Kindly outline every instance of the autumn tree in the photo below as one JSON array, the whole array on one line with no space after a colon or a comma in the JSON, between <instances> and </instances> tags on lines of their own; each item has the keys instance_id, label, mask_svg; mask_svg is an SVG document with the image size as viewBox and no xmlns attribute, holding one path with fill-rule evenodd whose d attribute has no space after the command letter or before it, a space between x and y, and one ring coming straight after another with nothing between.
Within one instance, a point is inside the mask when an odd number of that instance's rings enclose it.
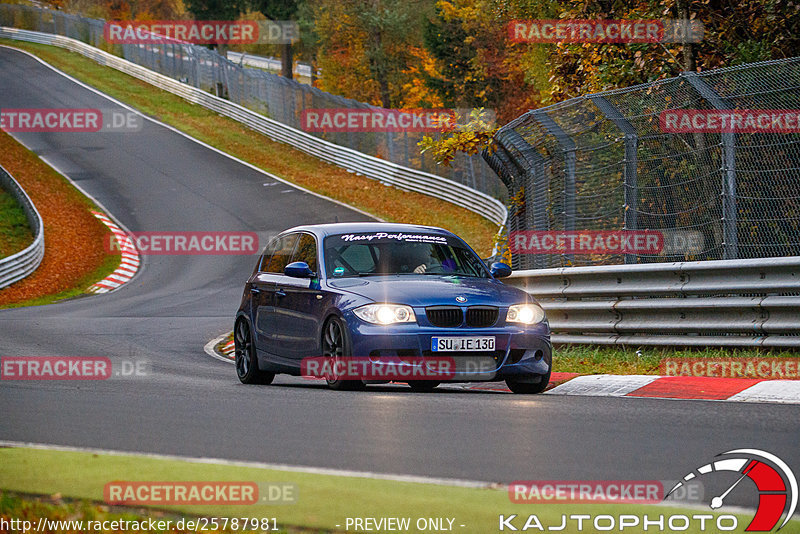
<instances>
[{"instance_id":1,"label":"autumn tree","mask_svg":"<svg viewBox=\"0 0 800 534\"><path fill-rule=\"evenodd\" d=\"M497 106L501 122L507 122L527 110L589 93L629 86L675 76L685 70L705 70L744 63L795 56L800 48L800 5L793 0L755 0L743 3L726 0L578 0L558 3L539 0L441 0L437 2L441 44L431 40L430 46L439 61L448 65L441 70L447 76L428 82L448 99L461 98L463 102L479 101L487 107ZM509 43L507 37L492 33L492 28L506 25L510 20L540 18L563 19L687 19L701 21L704 27L703 40L698 43L559 43L555 44ZM451 134L426 146L443 163L452 158L448 154L462 145L471 150L472 142L468 134L466 143L458 143L458 138ZM464 38L469 48L449 43ZM459 26L463 30L457 39L450 37ZM512 81L504 85L497 80Z\"/></svg>"},{"instance_id":2,"label":"autumn tree","mask_svg":"<svg viewBox=\"0 0 800 534\"><path fill-rule=\"evenodd\" d=\"M422 45L421 29L433 3L425 0L414 0L400 3L387 0L321 0L314 5L315 32L318 38L318 63L324 74L320 85L324 90L385 107L402 107L407 103L403 90L413 87L416 91L415 101L425 101L425 86L413 83L414 74L420 75L429 62L429 55Z\"/></svg>"},{"instance_id":3,"label":"autumn tree","mask_svg":"<svg viewBox=\"0 0 800 534\"><path fill-rule=\"evenodd\" d=\"M111 20L172 20L180 18L184 15L184 9L181 0L47 0L44 4L53 9L57 9L79 14L90 17Z\"/></svg>"},{"instance_id":4,"label":"autumn tree","mask_svg":"<svg viewBox=\"0 0 800 534\"><path fill-rule=\"evenodd\" d=\"M286 21L295 20L298 10L299 4L299 0L249 0L250 8L263 14L268 20L275 21ZM283 43L280 45L281 55L281 75L289 79L293 79L293 47L292 43Z\"/></svg>"},{"instance_id":5,"label":"autumn tree","mask_svg":"<svg viewBox=\"0 0 800 534\"><path fill-rule=\"evenodd\" d=\"M185 0L187 9L193 16L197 20L235 20L247 8L245 0ZM226 55L225 51L226 45L219 45L213 44L208 46L218 51L222 56Z\"/></svg>"},{"instance_id":6,"label":"autumn tree","mask_svg":"<svg viewBox=\"0 0 800 534\"><path fill-rule=\"evenodd\" d=\"M531 1L525 9L516 8L512 3L499 0L439 0L436 5L436 15L427 25L425 31L425 45L436 59L440 76L427 78L426 83L443 98L446 106L466 108L484 107L493 110L501 120L508 121L527 109L540 105L540 91L545 89L548 83L544 67L546 49L531 50L507 39L507 22L515 18L538 18L551 15L551 1Z\"/></svg>"},{"instance_id":7,"label":"autumn tree","mask_svg":"<svg viewBox=\"0 0 800 534\"><path fill-rule=\"evenodd\" d=\"M790 0L755 0L748 2L735 2L731 0L673 0L621 2L598 2L587 0L579 0L564 5L559 18L594 19L689 19L703 22L704 34L700 43L647 43L629 44L607 43L562 43L557 45L557 52L549 58L548 65L552 82L547 101L557 101L587 93L628 86L674 76L685 70L699 71L750 62L795 56L800 48L800 7Z\"/></svg>"}]
</instances>

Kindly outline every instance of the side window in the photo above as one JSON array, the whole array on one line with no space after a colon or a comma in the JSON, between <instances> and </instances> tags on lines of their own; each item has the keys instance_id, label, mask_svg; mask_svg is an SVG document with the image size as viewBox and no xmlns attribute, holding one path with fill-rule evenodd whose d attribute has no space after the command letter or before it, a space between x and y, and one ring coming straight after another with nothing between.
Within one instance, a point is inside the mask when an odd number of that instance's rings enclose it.
<instances>
[{"instance_id":1,"label":"side window","mask_svg":"<svg viewBox=\"0 0 800 534\"><path fill-rule=\"evenodd\" d=\"M285 266L289 263L299 235L295 233L280 238L277 243L272 255L268 266L265 272L274 273L283 273Z\"/></svg>"},{"instance_id":2,"label":"side window","mask_svg":"<svg viewBox=\"0 0 800 534\"><path fill-rule=\"evenodd\" d=\"M279 240L276 238L271 241L265 248L261 256L257 265L257 272L264 272L266 271L271 257L277 245Z\"/></svg>"},{"instance_id":3,"label":"side window","mask_svg":"<svg viewBox=\"0 0 800 534\"><path fill-rule=\"evenodd\" d=\"M312 271L317 272L317 250L315 238L312 234L303 233L300 237L298 243L291 260L292 262L301 261L306 262Z\"/></svg>"}]
</instances>

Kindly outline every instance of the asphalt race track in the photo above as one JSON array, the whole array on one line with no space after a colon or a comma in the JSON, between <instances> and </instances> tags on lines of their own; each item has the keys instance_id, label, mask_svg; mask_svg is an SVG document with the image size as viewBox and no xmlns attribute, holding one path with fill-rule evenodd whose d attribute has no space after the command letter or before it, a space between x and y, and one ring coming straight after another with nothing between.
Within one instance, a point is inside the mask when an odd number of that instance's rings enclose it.
<instances>
[{"instance_id":1,"label":"asphalt race track","mask_svg":"<svg viewBox=\"0 0 800 534\"><path fill-rule=\"evenodd\" d=\"M143 268L132 282L115 292L42 307L0 311L0 356L108 356L112 361L147 360L149 376L98 381L0 381L0 440L7 440L243 460L388 473L502 482L517 480L674 480L720 453L735 448L759 448L780 456L790 465L800 465L798 406L747 403L551 396L525 397L496 392L446 391L420 395L400 386L373 386L366 392L332 392L312 381L278 376L273 386L245 386L238 382L232 365L210 358L202 349L207 341L231 329L244 281L254 266L255 256L144 256ZM202 230L274 232L301 223L366 220L364 215L282 184L264 186L274 180L148 120L140 133L29 133L13 135L74 180L132 231ZM111 102L61 76L22 53L0 47L0 108L114 108Z\"/></svg>"}]
</instances>

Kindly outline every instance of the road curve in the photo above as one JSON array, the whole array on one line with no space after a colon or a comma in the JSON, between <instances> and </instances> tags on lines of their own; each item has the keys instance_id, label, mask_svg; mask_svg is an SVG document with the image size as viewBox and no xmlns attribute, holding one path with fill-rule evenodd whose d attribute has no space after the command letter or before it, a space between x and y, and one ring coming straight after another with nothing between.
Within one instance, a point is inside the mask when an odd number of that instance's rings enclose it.
<instances>
[{"instance_id":1,"label":"road curve","mask_svg":"<svg viewBox=\"0 0 800 534\"><path fill-rule=\"evenodd\" d=\"M463 391L417 394L398 386L378 386L365 393L329 391L310 381L279 376L272 387L241 386L231 365L209 358L203 351L204 342L231 329L243 283L254 266L253 256L149 256L136 280L115 292L42 307L0 311L0 356L107 356L113 361L148 360L150 373L146 377L90 382L0 382L0 439L367 471L504 482L523 479L559 479L674 480L723 451L745 447L764 449L782 457L789 465L800 466L798 407L757 404L551 396L523 397L500 393ZM74 180L132 231L181 230L236 230L268 232L303 223L367 220L364 215L282 184L264 186L274 180L157 124L146 122L141 132L109 134L47 133L14 134L18 139ZM0 108L114 108L112 103L19 52L0 47Z\"/></svg>"}]
</instances>

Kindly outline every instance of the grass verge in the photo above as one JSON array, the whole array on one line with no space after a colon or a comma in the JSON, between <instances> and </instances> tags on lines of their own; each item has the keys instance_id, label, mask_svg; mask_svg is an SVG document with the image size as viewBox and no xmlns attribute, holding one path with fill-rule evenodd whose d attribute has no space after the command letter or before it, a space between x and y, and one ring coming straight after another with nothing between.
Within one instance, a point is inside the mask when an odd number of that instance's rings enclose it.
<instances>
[{"instance_id":1,"label":"grass verge","mask_svg":"<svg viewBox=\"0 0 800 534\"><path fill-rule=\"evenodd\" d=\"M388 221L439 226L452 231L467 241L477 252L485 257L491 253L497 227L486 219L472 212L436 198L383 185L378 181L352 174L341 168L323 162L281 143L277 143L237 122L108 67L104 67L78 54L51 46L0 39L0 43L28 51L68 74L145 113L229 154L308 189L341 201Z\"/></svg>"},{"instance_id":2,"label":"grass verge","mask_svg":"<svg viewBox=\"0 0 800 534\"><path fill-rule=\"evenodd\" d=\"M23 250L33 242L33 235L22 207L11 194L0 188L0 259L13 255Z\"/></svg>"},{"instance_id":3,"label":"grass verge","mask_svg":"<svg viewBox=\"0 0 800 534\"><path fill-rule=\"evenodd\" d=\"M555 372L571 372L585 374L611 374L628 375L632 374L653 375L664 374L659 366L662 359L669 358L683 358L725 359L738 358L798 358L798 352L782 350L769 350L730 348L714 348L680 349L665 347L614 347L583 345L557 345L554 350L553 366Z\"/></svg>"},{"instance_id":4,"label":"grass verge","mask_svg":"<svg viewBox=\"0 0 800 534\"><path fill-rule=\"evenodd\" d=\"M111 273L119 264L119 256L106 253L102 243L112 233L89 211L98 208L62 176L6 133L0 131L0 150L3 165L28 194L43 220L45 245L45 255L38 269L28 277L0 291L0 308L46 304L83 294L90 285Z\"/></svg>"},{"instance_id":5,"label":"grass verge","mask_svg":"<svg viewBox=\"0 0 800 534\"><path fill-rule=\"evenodd\" d=\"M0 488L16 495L0 501L17 513L24 508L35 509L41 514L61 514L64 509L45 507L36 509L28 497L18 502L19 494L51 496L56 499L78 500L73 506L84 514L113 511L102 504L104 486L111 481L233 481L295 484L297 491L296 503L290 504L262 504L231 506L213 505L142 507L134 513L141 518L182 516L276 518L278 526L292 532L302 528L307 532L345 532L347 518L370 518L409 517L413 523L422 518L453 518L453 531L468 533L497 532L499 515L518 514L517 529L522 526L529 514L535 514L543 525L561 526L562 514L647 514L651 517L676 513L698 513L665 506L623 504L570 504L552 505L511 503L506 489L502 487L471 488L423 483L415 483L236 466L127 456L17 448L0 448ZM751 518L746 514L738 516L739 531L743 531ZM782 531L800 533L800 524L791 521ZM685 532L700 532L696 524ZM625 528L625 532L642 532L634 528ZM32 513L28 514L33 519L39 519ZM409 532L420 531L412 527Z\"/></svg>"}]
</instances>

